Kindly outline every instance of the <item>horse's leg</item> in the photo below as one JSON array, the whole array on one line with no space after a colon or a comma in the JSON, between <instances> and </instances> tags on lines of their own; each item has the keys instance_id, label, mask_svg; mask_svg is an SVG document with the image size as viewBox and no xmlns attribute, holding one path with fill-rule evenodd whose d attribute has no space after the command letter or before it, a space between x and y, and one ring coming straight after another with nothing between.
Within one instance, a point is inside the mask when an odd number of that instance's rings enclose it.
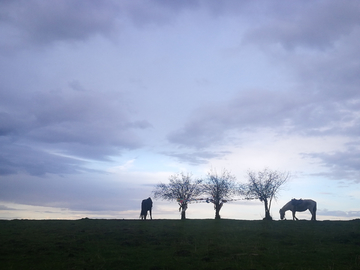
<instances>
[{"instance_id":1,"label":"horse's leg","mask_svg":"<svg viewBox=\"0 0 360 270\"><path fill-rule=\"evenodd\" d=\"M150 217L152 221L152 209L150 207L149 213L150 211Z\"/></svg>"},{"instance_id":2,"label":"horse's leg","mask_svg":"<svg viewBox=\"0 0 360 270\"><path fill-rule=\"evenodd\" d=\"M292 211L293 216L293 220L297 220L299 219L295 216L295 212L297 211Z\"/></svg>"},{"instance_id":3,"label":"horse's leg","mask_svg":"<svg viewBox=\"0 0 360 270\"><path fill-rule=\"evenodd\" d=\"M315 209L311 209L310 211L312 215L311 219L312 221L316 221L316 210Z\"/></svg>"}]
</instances>

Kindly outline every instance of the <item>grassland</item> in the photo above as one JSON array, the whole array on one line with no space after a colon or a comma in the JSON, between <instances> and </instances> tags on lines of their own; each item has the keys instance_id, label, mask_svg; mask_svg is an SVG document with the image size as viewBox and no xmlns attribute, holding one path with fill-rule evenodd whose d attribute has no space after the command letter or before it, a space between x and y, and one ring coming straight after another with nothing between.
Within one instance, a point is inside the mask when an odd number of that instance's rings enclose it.
<instances>
[{"instance_id":1,"label":"grassland","mask_svg":"<svg viewBox=\"0 0 360 270\"><path fill-rule=\"evenodd\" d=\"M317 222L303 221L271 221L209 220L154 220L150 221L130 220L97 220L84 219L71 221L57 220L24 220L0 221L0 269L173 269L338 269L360 269L360 220L346 221L321 221Z\"/></svg>"}]
</instances>

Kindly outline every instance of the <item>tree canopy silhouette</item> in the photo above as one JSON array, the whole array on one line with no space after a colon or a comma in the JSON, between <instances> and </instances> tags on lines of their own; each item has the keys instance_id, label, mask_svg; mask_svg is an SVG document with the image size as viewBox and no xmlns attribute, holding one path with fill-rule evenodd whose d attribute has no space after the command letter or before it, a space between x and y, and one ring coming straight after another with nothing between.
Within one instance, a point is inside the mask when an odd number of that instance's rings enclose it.
<instances>
[{"instance_id":1,"label":"tree canopy silhouette","mask_svg":"<svg viewBox=\"0 0 360 270\"><path fill-rule=\"evenodd\" d=\"M272 220L270 213L271 204L273 199L276 198L281 186L285 184L290 178L290 172L282 172L266 168L261 171L253 171L249 170L247 173L248 177L248 183L246 189L246 194L248 198L253 199L258 199L262 202L264 202L265 212L265 216L264 220Z\"/></svg>"},{"instance_id":2,"label":"tree canopy silhouette","mask_svg":"<svg viewBox=\"0 0 360 270\"><path fill-rule=\"evenodd\" d=\"M210 200L214 205L215 213L215 219L220 219L220 211L224 203L239 191L235 181L236 177L226 170L225 169L219 174L214 170L212 170L208 173L203 185L203 192L211 197Z\"/></svg>"},{"instance_id":3,"label":"tree canopy silhouette","mask_svg":"<svg viewBox=\"0 0 360 270\"><path fill-rule=\"evenodd\" d=\"M187 211L189 201L197 196L201 194L202 191L201 186L202 180L198 179L194 180L191 174L180 173L178 174L174 174L169 177L169 184L160 183L155 186L153 193L155 198L160 198L166 200L176 200L180 206L178 211L181 211L181 219L186 219L186 209Z\"/></svg>"}]
</instances>

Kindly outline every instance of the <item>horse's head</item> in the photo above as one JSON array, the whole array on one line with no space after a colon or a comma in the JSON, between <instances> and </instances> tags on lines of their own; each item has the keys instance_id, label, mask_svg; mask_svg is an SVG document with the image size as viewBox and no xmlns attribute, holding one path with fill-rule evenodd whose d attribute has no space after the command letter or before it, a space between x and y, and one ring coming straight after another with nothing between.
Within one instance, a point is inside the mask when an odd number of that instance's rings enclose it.
<instances>
[{"instance_id":1,"label":"horse's head","mask_svg":"<svg viewBox=\"0 0 360 270\"><path fill-rule=\"evenodd\" d=\"M280 212L279 210L281 220L283 220L285 217L285 211L281 209L280 208Z\"/></svg>"}]
</instances>

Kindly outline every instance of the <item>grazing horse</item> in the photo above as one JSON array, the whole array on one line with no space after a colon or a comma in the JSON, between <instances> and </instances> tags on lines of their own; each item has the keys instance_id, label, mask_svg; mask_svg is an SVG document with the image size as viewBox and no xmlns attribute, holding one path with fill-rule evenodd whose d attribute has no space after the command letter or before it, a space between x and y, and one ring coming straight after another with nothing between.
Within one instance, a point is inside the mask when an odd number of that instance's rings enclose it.
<instances>
[{"instance_id":1,"label":"grazing horse","mask_svg":"<svg viewBox=\"0 0 360 270\"><path fill-rule=\"evenodd\" d=\"M148 210L150 214L150 218L152 219L152 209L153 203L150 197L148 199L144 199L141 204L141 210L140 217L142 220L146 220Z\"/></svg>"},{"instance_id":2,"label":"grazing horse","mask_svg":"<svg viewBox=\"0 0 360 270\"><path fill-rule=\"evenodd\" d=\"M293 199L286 204L279 210L280 214L281 220L283 220L285 216L285 212L289 210L292 211L293 219L294 220L298 220L295 215L295 212L302 212L308 210L310 211L312 215L311 220L315 221L316 220L316 216L317 204L314 200L306 199L301 199L299 200Z\"/></svg>"}]
</instances>

